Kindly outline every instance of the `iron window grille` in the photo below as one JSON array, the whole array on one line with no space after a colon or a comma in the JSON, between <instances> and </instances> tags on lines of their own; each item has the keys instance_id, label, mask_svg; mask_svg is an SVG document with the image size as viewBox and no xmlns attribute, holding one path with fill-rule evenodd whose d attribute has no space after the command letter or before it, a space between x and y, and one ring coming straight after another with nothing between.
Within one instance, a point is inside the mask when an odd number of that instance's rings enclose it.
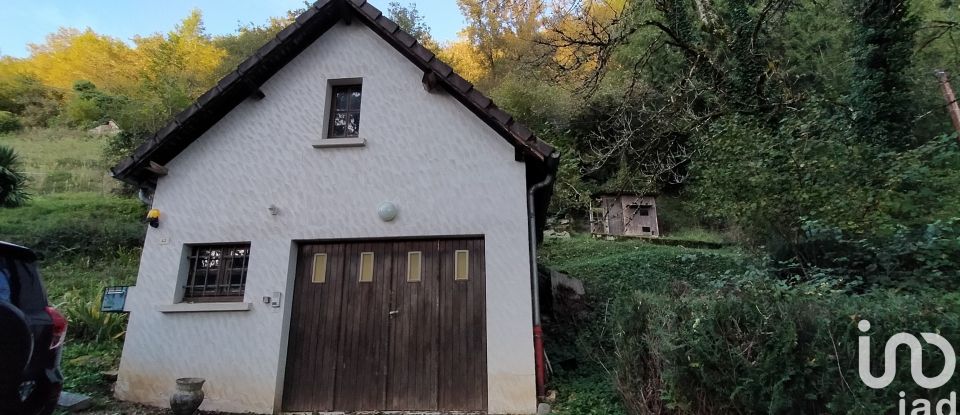
<instances>
[{"instance_id":1,"label":"iron window grille","mask_svg":"<svg viewBox=\"0 0 960 415\"><path fill-rule=\"evenodd\" d=\"M242 301L243 297L249 262L250 244L231 244L229 245L205 245L193 246L189 258L189 270L183 296L184 301L192 302L231 301Z\"/></svg>"},{"instance_id":2,"label":"iron window grille","mask_svg":"<svg viewBox=\"0 0 960 415\"><path fill-rule=\"evenodd\" d=\"M351 138L359 136L361 94L361 85L346 85L342 86L334 86L332 90L328 138Z\"/></svg>"}]
</instances>

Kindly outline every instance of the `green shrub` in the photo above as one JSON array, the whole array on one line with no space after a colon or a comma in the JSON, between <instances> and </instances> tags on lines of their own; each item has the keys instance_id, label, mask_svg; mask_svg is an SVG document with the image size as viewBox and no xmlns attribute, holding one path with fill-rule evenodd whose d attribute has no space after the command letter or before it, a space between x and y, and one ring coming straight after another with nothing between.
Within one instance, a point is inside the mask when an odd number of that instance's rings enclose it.
<instances>
[{"instance_id":1,"label":"green shrub","mask_svg":"<svg viewBox=\"0 0 960 415\"><path fill-rule=\"evenodd\" d=\"M137 199L106 196L89 193L65 193L38 197L29 205L16 209L0 210L0 240L8 241L31 247L50 259L69 257L89 257L100 258L114 255L118 249L133 249L141 247L146 228L142 221L146 211Z\"/></svg>"},{"instance_id":2,"label":"green shrub","mask_svg":"<svg viewBox=\"0 0 960 415\"><path fill-rule=\"evenodd\" d=\"M608 376L601 372L594 372L580 377L562 378L551 386L559 390L558 401L552 412L559 415L614 415L627 414L618 393L616 387Z\"/></svg>"},{"instance_id":3,"label":"green shrub","mask_svg":"<svg viewBox=\"0 0 960 415\"><path fill-rule=\"evenodd\" d=\"M857 297L811 285L792 286L771 282L759 273L753 278L729 280L719 288L688 291L678 295L642 293L618 300L612 314L618 384L632 413L650 413L644 409L662 401L673 413L688 414L735 413L844 413L867 414L887 413L896 410L899 390L911 398L939 399L960 386L957 379L934 391L918 387L902 369L893 384L881 390L870 389L860 381L857 369L857 322L863 318L872 322L873 356L881 356L882 344L895 332L939 332L955 344L960 340L960 309L956 302L933 291L921 296L879 291ZM943 367L942 356L929 347L924 349L924 373L938 373ZM883 358L873 358L873 373L881 373ZM906 368L909 353L899 353L899 368Z\"/></svg>"},{"instance_id":4,"label":"green shrub","mask_svg":"<svg viewBox=\"0 0 960 415\"><path fill-rule=\"evenodd\" d=\"M4 111L0 111L0 134L18 131L22 129L22 125L18 117L14 114L10 112Z\"/></svg>"},{"instance_id":5,"label":"green shrub","mask_svg":"<svg viewBox=\"0 0 960 415\"><path fill-rule=\"evenodd\" d=\"M814 221L808 221L803 223L804 235L788 247L782 246L772 248L778 275L789 280L826 280L837 283L839 287L860 292L875 287L897 288L901 290L922 291L934 288L952 290L960 273L960 217L947 220L939 220L924 226L909 227L902 225L894 227L893 234L886 236L858 237L846 234L843 230ZM795 260L793 256L798 254L805 259L802 263Z\"/></svg>"}]
</instances>

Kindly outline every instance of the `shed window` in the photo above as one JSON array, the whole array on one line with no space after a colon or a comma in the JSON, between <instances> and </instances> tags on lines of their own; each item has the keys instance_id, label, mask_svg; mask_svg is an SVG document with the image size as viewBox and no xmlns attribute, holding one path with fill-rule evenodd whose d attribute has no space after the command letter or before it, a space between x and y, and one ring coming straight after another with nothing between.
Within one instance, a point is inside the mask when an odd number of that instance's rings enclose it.
<instances>
[{"instance_id":1,"label":"shed window","mask_svg":"<svg viewBox=\"0 0 960 415\"><path fill-rule=\"evenodd\" d=\"M358 137L359 133L360 117L361 95L361 84L332 86L331 104L328 135L328 138L351 138Z\"/></svg>"},{"instance_id":2,"label":"shed window","mask_svg":"<svg viewBox=\"0 0 960 415\"><path fill-rule=\"evenodd\" d=\"M250 243L244 244L214 245L204 245L192 246L189 258L189 269L184 291L183 300L188 302L233 301L242 301L246 282L250 251Z\"/></svg>"}]
</instances>

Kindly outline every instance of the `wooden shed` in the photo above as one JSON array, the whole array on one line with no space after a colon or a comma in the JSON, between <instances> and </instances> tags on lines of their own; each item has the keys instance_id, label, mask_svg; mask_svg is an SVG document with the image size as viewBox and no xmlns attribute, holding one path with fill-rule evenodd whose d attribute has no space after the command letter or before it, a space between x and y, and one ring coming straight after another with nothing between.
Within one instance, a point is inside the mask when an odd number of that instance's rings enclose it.
<instances>
[{"instance_id":1,"label":"wooden shed","mask_svg":"<svg viewBox=\"0 0 960 415\"><path fill-rule=\"evenodd\" d=\"M618 194L600 194L595 197L593 205L590 210L591 234L659 237L660 235L657 216L656 200L654 196L634 193L620 193Z\"/></svg>"}]
</instances>

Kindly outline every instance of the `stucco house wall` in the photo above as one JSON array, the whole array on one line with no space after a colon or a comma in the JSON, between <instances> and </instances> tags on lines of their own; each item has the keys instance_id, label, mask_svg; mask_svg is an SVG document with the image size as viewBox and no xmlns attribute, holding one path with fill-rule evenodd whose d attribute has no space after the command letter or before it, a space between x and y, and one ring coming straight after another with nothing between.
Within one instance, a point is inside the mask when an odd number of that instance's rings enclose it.
<instances>
[{"instance_id":1,"label":"stucco house wall","mask_svg":"<svg viewBox=\"0 0 960 415\"><path fill-rule=\"evenodd\" d=\"M514 160L514 148L447 93L426 93L421 83L422 72L363 24L346 25L340 22L262 86L264 100L247 99L168 164L169 174L159 180L152 205L161 212L159 229L148 228L136 286L131 288L127 303L130 318L115 394L121 399L166 406L176 378L190 376L206 378L204 410L269 413L280 409L294 271L296 240L443 235L485 235L489 413L534 413L536 408L527 235L524 164ZM249 311L207 312L160 312L179 301L178 287L185 281L186 244L250 241L251 251L244 301L251 304ZM353 148L314 148L311 144L322 138L328 79L362 78L363 96L360 133L367 145ZM393 222L381 222L375 210L382 201L394 201L400 214ZM281 291L281 308L272 308L260 299ZM280 210L275 217L267 210L272 204Z\"/></svg>"}]
</instances>

